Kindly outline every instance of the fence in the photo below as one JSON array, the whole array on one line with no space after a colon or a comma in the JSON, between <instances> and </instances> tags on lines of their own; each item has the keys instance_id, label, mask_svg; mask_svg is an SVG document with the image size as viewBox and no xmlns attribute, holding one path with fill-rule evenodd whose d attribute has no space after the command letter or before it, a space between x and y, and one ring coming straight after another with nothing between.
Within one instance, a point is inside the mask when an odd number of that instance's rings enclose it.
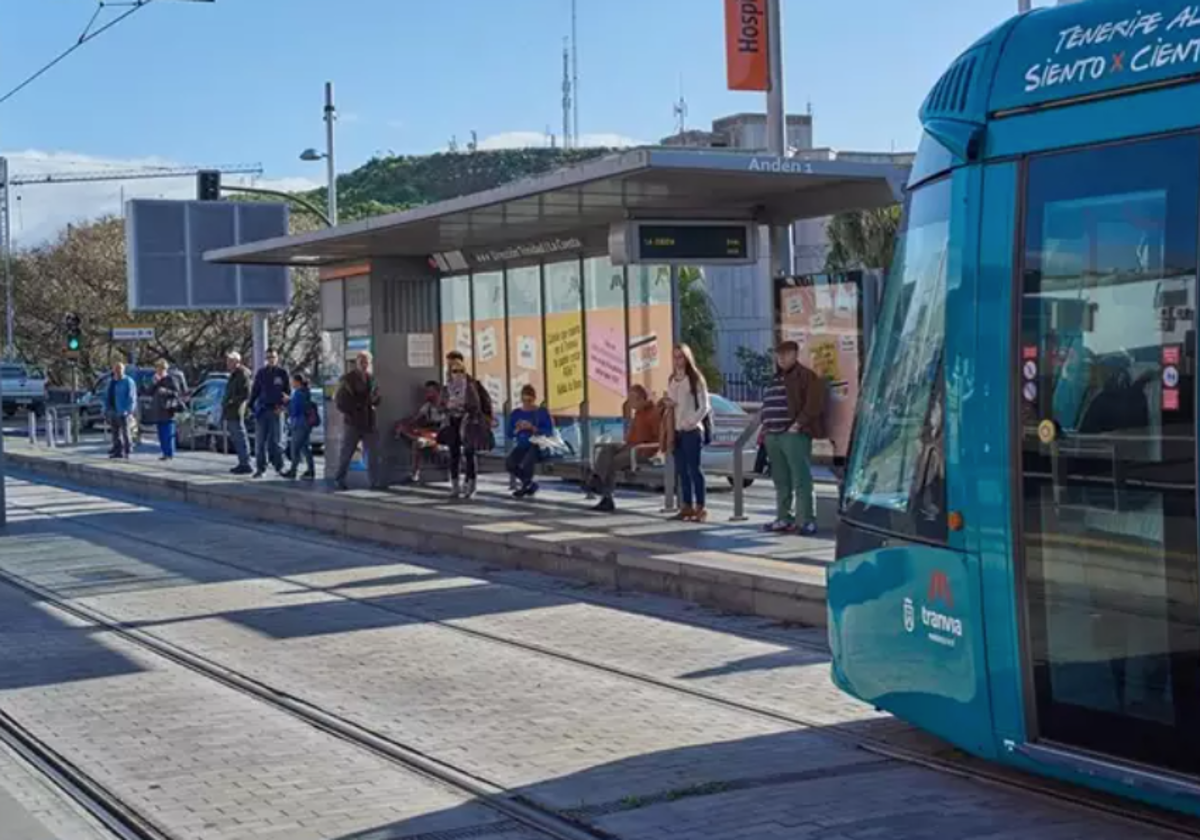
<instances>
[{"instance_id":1,"label":"fence","mask_svg":"<svg viewBox=\"0 0 1200 840\"><path fill-rule=\"evenodd\" d=\"M736 403L760 403L762 399L763 385L753 382L742 376L723 376L722 396Z\"/></svg>"}]
</instances>

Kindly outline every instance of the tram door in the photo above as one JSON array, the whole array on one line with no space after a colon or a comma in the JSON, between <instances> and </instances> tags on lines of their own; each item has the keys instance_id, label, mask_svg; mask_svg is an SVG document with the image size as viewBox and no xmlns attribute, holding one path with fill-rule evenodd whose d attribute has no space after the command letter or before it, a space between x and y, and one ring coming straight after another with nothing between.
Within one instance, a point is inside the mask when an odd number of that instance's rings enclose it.
<instances>
[{"instance_id":1,"label":"tram door","mask_svg":"<svg viewBox=\"0 0 1200 840\"><path fill-rule=\"evenodd\" d=\"M1197 587L1195 327L1200 136L1187 135L1030 158L1026 167L1023 277L1019 280L1019 338L1014 368L1020 428L1018 563L1027 596L1026 638L1033 692L1031 730L1040 740L1191 774L1200 774L1200 598Z\"/></svg>"}]
</instances>

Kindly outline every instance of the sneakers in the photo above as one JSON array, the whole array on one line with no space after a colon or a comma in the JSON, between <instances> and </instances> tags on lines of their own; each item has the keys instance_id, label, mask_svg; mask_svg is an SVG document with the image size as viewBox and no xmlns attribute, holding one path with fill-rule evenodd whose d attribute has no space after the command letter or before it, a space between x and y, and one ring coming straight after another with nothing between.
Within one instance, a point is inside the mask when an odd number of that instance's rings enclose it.
<instances>
[{"instance_id":1,"label":"sneakers","mask_svg":"<svg viewBox=\"0 0 1200 840\"><path fill-rule=\"evenodd\" d=\"M470 500L475 497L477 490L477 485L475 480L467 480L464 485L462 495L463 499Z\"/></svg>"},{"instance_id":2,"label":"sneakers","mask_svg":"<svg viewBox=\"0 0 1200 840\"><path fill-rule=\"evenodd\" d=\"M680 509L671 519L675 521L690 521L694 515L694 511L692 507L686 506Z\"/></svg>"},{"instance_id":3,"label":"sneakers","mask_svg":"<svg viewBox=\"0 0 1200 840\"><path fill-rule=\"evenodd\" d=\"M238 465L231 469L230 473L234 475L250 475L254 472L253 468L248 465Z\"/></svg>"},{"instance_id":4,"label":"sneakers","mask_svg":"<svg viewBox=\"0 0 1200 840\"><path fill-rule=\"evenodd\" d=\"M764 530L770 533L781 534L793 533L796 529L795 523L788 520L777 520L764 527Z\"/></svg>"},{"instance_id":5,"label":"sneakers","mask_svg":"<svg viewBox=\"0 0 1200 840\"><path fill-rule=\"evenodd\" d=\"M614 500L610 497L607 496L602 498L600 502L592 509L596 512L605 513L612 513L616 510Z\"/></svg>"},{"instance_id":6,"label":"sneakers","mask_svg":"<svg viewBox=\"0 0 1200 840\"><path fill-rule=\"evenodd\" d=\"M452 483L452 487L450 497L453 500L457 500L462 498L462 486L458 480L454 480Z\"/></svg>"},{"instance_id":7,"label":"sneakers","mask_svg":"<svg viewBox=\"0 0 1200 840\"><path fill-rule=\"evenodd\" d=\"M818 525L814 522L807 522L800 528L799 532L801 536L810 537L816 536L818 532Z\"/></svg>"},{"instance_id":8,"label":"sneakers","mask_svg":"<svg viewBox=\"0 0 1200 840\"><path fill-rule=\"evenodd\" d=\"M297 476L297 472L295 468L279 473L281 477L290 480L295 480Z\"/></svg>"}]
</instances>

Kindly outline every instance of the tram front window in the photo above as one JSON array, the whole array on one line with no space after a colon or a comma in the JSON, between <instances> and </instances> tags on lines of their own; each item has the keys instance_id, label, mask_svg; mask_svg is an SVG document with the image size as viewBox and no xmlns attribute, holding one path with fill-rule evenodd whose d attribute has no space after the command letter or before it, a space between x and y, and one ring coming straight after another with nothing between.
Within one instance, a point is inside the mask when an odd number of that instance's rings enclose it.
<instances>
[{"instance_id":1,"label":"tram front window","mask_svg":"<svg viewBox=\"0 0 1200 840\"><path fill-rule=\"evenodd\" d=\"M1022 545L1038 732L1049 740L1190 773L1200 773L1200 605L1197 593L1195 323L1200 137L1185 136L1043 156L1028 163L1025 256L1017 369L1022 439Z\"/></svg>"},{"instance_id":2,"label":"tram front window","mask_svg":"<svg viewBox=\"0 0 1200 840\"><path fill-rule=\"evenodd\" d=\"M929 539L944 539L945 529L943 490L941 369L945 334L945 305L951 205L951 180L943 179L919 188L911 195L885 295L860 405L868 408L859 411L843 512L848 519L889 532Z\"/></svg>"}]
</instances>

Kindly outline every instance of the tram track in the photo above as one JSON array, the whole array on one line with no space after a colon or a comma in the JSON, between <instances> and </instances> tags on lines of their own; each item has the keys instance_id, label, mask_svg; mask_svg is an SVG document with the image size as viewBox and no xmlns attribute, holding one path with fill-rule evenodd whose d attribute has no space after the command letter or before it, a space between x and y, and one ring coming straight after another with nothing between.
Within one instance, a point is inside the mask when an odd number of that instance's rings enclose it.
<instances>
[{"instance_id":1,"label":"tram track","mask_svg":"<svg viewBox=\"0 0 1200 840\"><path fill-rule=\"evenodd\" d=\"M174 544L138 537L144 544L261 579L272 580L425 624L486 643L500 645L731 710L812 732L816 735L888 759L1104 815L1143 829L1150 826L1179 837L1200 838L1200 821L1067 785L992 765L970 756L948 758L897 745L885 739L831 728L828 722L725 696L701 688L496 633L457 625L415 609L400 609L284 575L274 575L237 562L216 559ZM561 840L595 840L607 835L526 800L512 797L501 785L463 770L281 690L222 665L95 608L75 603L20 575L0 569L0 580L83 620L93 623L209 678L250 695L327 732L467 793L522 823ZM123 539L129 534L76 518L42 511L36 506L9 501L9 505ZM274 529L211 517L196 516L212 523L280 536ZM346 546L305 536L306 541L344 551ZM512 586L562 596L562 591L504 583ZM703 629L721 631L705 623L696 624ZM782 642L765 633L762 641ZM614 608L599 598L592 602ZM549 818L549 825L536 824Z\"/></svg>"},{"instance_id":2,"label":"tram track","mask_svg":"<svg viewBox=\"0 0 1200 840\"><path fill-rule=\"evenodd\" d=\"M41 776L62 796L80 808L114 840L179 840L175 836L138 811L130 807L117 796L53 749L45 742L0 709L0 742L13 752L35 773Z\"/></svg>"}]
</instances>

